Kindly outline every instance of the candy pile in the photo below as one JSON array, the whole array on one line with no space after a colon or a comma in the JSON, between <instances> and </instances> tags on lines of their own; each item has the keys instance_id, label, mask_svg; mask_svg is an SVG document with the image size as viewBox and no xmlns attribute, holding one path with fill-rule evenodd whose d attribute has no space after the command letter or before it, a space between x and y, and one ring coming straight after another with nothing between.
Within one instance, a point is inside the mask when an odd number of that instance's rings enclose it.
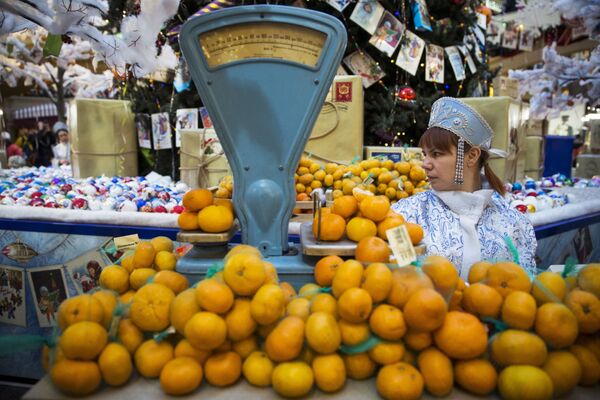
<instances>
[{"instance_id":1,"label":"candy pile","mask_svg":"<svg viewBox=\"0 0 600 400\"><path fill-rule=\"evenodd\" d=\"M516 182L512 184L507 184L507 198L510 202L510 207L522 213L533 213L563 206L569 202L567 195L550 190L552 187L542 187L541 183L537 182L532 179L526 179L524 183Z\"/></svg>"},{"instance_id":2,"label":"candy pile","mask_svg":"<svg viewBox=\"0 0 600 400\"><path fill-rule=\"evenodd\" d=\"M181 213L184 209L181 203L182 197L189 188L185 183L181 182L174 184L169 177L164 177L153 173L145 177L108 177L104 176L92 178L78 179L71 177L70 168L48 168L42 167L7 170L3 170L0 179L0 205L17 205L52 208L93 210L157 212L158 213Z\"/></svg>"}]
</instances>

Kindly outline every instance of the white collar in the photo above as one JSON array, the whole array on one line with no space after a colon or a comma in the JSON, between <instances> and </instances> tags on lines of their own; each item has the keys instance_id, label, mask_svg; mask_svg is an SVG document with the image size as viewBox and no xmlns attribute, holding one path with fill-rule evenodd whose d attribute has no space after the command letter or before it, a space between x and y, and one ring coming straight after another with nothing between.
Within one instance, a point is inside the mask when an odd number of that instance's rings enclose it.
<instances>
[{"instance_id":1,"label":"white collar","mask_svg":"<svg viewBox=\"0 0 600 400\"><path fill-rule=\"evenodd\" d=\"M470 219L474 219L478 221L482 214L484 209L490 202L494 191L490 189L482 189L474 192L456 191L433 191L438 198L449 207L451 211L452 211L460 216L464 216Z\"/></svg>"}]
</instances>

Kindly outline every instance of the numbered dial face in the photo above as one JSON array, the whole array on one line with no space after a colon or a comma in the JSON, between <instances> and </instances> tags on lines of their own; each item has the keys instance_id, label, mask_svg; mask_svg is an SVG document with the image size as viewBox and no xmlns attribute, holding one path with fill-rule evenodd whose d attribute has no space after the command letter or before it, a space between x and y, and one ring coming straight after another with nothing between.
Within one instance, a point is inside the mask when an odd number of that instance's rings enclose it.
<instances>
[{"instance_id":1,"label":"numbered dial face","mask_svg":"<svg viewBox=\"0 0 600 400\"><path fill-rule=\"evenodd\" d=\"M316 67L327 37L325 33L312 29L292 24L276 22L250 22L225 27L199 34L199 42L209 67L212 68L236 61L251 59L279 59L297 63L312 67Z\"/></svg>"}]
</instances>

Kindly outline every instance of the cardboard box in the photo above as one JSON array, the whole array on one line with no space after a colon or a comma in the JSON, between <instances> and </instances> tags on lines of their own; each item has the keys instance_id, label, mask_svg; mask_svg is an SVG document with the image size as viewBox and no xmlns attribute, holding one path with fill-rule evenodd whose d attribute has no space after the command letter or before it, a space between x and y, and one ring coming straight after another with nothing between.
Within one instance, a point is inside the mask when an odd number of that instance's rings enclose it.
<instances>
[{"instance_id":1,"label":"cardboard box","mask_svg":"<svg viewBox=\"0 0 600 400\"><path fill-rule=\"evenodd\" d=\"M591 178L596 175L600 175L600 154L580 154L577 158L576 177L585 178Z\"/></svg>"},{"instance_id":2,"label":"cardboard box","mask_svg":"<svg viewBox=\"0 0 600 400\"><path fill-rule=\"evenodd\" d=\"M220 180L227 175L232 173L227 160L214 129L184 129L180 131L181 135L180 162L180 176L182 181L192 188L207 188L217 186Z\"/></svg>"},{"instance_id":3,"label":"cardboard box","mask_svg":"<svg viewBox=\"0 0 600 400\"><path fill-rule=\"evenodd\" d=\"M422 149L418 147L410 147L406 148L402 147L373 146L364 146L364 159L381 156L390 159L395 162L402 161L410 161L411 159L415 159L420 161L424 158Z\"/></svg>"},{"instance_id":4,"label":"cardboard box","mask_svg":"<svg viewBox=\"0 0 600 400\"><path fill-rule=\"evenodd\" d=\"M543 166L543 137L526 137L526 159L525 170L537 170Z\"/></svg>"},{"instance_id":5,"label":"cardboard box","mask_svg":"<svg viewBox=\"0 0 600 400\"><path fill-rule=\"evenodd\" d=\"M520 99L519 90L519 81L515 79L510 78L503 76L499 76L493 79L493 84L494 92L494 97L499 96L506 96L510 97L514 99Z\"/></svg>"},{"instance_id":6,"label":"cardboard box","mask_svg":"<svg viewBox=\"0 0 600 400\"><path fill-rule=\"evenodd\" d=\"M529 109L528 105L515 100L509 97L488 97L466 98L460 99L480 113L494 131L494 136L491 147L508 152L506 159L495 156L490 157L489 163L493 171L504 181L513 182L524 177L525 170L526 142L525 144L526 117Z\"/></svg>"},{"instance_id":7,"label":"cardboard box","mask_svg":"<svg viewBox=\"0 0 600 400\"><path fill-rule=\"evenodd\" d=\"M71 161L74 178L92 177L101 175L114 176L138 176L138 162L137 158L138 142L133 114L128 101L97 99L73 99L68 103L67 112L72 154Z\"/></svg>"},{"instance_id":8,"label":"cardboard box","mask_svg":"<svg viewBox=\"0 0 600 400\"><path fill-rule=\"evenodd\" d=\"M310 154L315 161L324 164L330 162L334 162L342 164L349 164L354 158L362 156L364 135L364 104L362 80L360 76L346 75L335 77L318 118L314 126L310 137L305 148L305 153Z\"/></svg>"}]
</instances>

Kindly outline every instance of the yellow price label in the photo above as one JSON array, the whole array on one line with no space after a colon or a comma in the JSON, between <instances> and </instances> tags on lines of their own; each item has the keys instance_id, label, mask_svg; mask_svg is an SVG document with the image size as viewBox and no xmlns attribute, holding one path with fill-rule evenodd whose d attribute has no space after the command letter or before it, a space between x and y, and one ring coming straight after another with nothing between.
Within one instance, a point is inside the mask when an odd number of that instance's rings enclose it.
<instances>
[{"instance_id":1,"label":"yellow price label","mask_svg":"<svg viewBox=\"0 0 600 400\"><path fill-rule=\"evenodd\" d=\"M124 236L114 238L114 243L117 250L118 251L130 249L135 247L140 241L138 234L134 234L130 235Z\"/></svg>"},{"instance_id":2,"label":"yellow price label","mask_svg":"<svg viewBox=\"0 0 600 400\"><path fill-rule=\"evenodd\" d=\"M417 259L416 253L406 226L404 224L387 230L386 233L389 244L397 263L400 267L408 265Z\"/></svg>"}]
</instances>

